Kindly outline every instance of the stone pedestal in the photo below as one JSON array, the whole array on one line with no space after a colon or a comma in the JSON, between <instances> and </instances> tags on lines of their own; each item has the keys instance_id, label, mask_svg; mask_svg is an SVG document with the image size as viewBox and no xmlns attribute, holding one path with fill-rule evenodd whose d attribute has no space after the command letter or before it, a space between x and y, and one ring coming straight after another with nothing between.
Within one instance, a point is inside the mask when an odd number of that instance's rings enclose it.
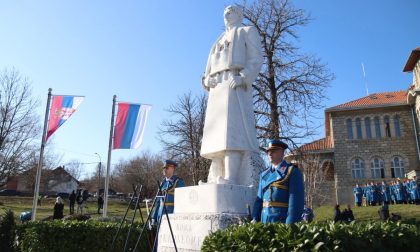
<instances>
[{"instance_id":1,"label":"stone pedestal","mask_svg":"<svg viewBox=\"0 0 420 252\"><path fill-rule=\"evenodd\" d=\"M225 228L232 224L239 224L243 219L248 217L248 212L247 205L252 206L256 196L256 189L244 186L234 185L208 184L204 185L179 188L175 188L175 205L174 214L169 215L170 221L177 245L178 251L200 251L203 240L210 232ZM175 251L172 240L166 216L163 216L158 243L158 251Z\"/></svg>"}]
</instances>

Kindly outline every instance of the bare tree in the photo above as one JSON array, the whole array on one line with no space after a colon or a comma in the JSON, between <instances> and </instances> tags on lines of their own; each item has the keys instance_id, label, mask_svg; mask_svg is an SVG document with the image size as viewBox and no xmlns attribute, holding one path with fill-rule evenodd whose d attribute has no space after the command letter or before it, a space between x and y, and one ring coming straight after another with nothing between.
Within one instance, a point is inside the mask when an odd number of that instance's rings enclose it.
<instances>
[{"instance_id":1,"label":"bare tree","mask_svg":"<svg viewBox=\"0 0 420 252\"><path fill-rule=\"evenodd\" d=\"M162 177L162 166L163 164L161 156L150 153L152 152L144 151L139 156L127 161L120 160L113 171L112 175L113 179L110 183L112 189L122 192L126 192L127 193L132 192L132 185L143 185L142 194L146 197L150 197L155 196L157 188L157 181L161 181Z\"/></svg>"},{"instance_id":2,"label":"bare tree","mask_svg":"<svg viewBox=\"0 0 420 252\"><path fill-rule=\"evenodd\" d=\"M167 111L169 112L173 119L164 120L161 125L159 138L169 158L178 160L182 167L187 167L189 172L185 172L183 177L187 184L191 178L192 184L196 185L199 180L205 180L208 174L208 170L210 166L210 160L200 157L201 142L203 131L207 98L205 94L199 96L193 97L190 92L179 97L176 103L171 105Z\"/></svg>"},{"instance_id":3,"label":"bare tree","mask_svg":"<svg viewBox=\"0 0 420 252\"><path fill-rule=\"evenodd\" d=\"M264 62L261 73L254 84L254 104L257 123L258 138L262 139L273 138L281 138L294 144L301 139L313 134L316 127L313 121L314 117L312 111L322 108L322 102L325 98L325 89L334 77L320 59L313 55L301 53L297 43L299 28L309 23L310 17L304 10L295 8L288 0L260 0L250 4L244 3L244 16L248 24L256 27L261 37Z\"/></svg>"},{"instance_id":4,"label":"bare tree","mask_svg":"<svg viewBox=\"0 0 420 252\"><path fill-rule=\"evenodd\" d=\"M34 112L38 106L38 102L31 97L31 88L28 79L24 77L17 71L13 69L9 70L6 69L0 72L0 186L6 183L9 176L14 175L21 171L29 168L31 155L34 148L33 143L40 131L39 120Z\"/></svg>"},{"instance_id":5,"label":"bare tree","mask_svg":"<svg viewBox=\"0 0 420 252\"><path fill-rule=\"evenodd\" d=\"M71 176L77 180L79 180L81 176L83 167L83 164L79 161L81 160L74 159L72 160L71 160L65 165L65 169Z\"/></svg>"},{"instance_id":6,"label":"bare tree","mask_svg":"<svg viewBox=\"0 0 420 252\"><path fill-rule=\"evenodd\" d=\"M298 166L302 171L304 179L305 193L305 201L306 205L312 208L315 203L321 205L329 200L329 194L324 191L328 188L324 186L331 175L330 167L330 163L321 163L321 156L318 154L303 154L296 156L298 159Z\"/></svg>"}]
</instances>

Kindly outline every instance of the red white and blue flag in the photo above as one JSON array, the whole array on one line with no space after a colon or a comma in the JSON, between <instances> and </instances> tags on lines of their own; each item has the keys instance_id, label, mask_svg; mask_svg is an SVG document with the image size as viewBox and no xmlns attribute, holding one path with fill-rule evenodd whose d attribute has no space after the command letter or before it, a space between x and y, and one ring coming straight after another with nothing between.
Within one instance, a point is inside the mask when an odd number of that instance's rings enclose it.
<instances>
[{"instance_id":1,"label":"red white and blue flag","mask_svg":"<svg viewBox=\"0 0 420 252\"><path fill-rule=\"evenodd\" d=\"M136 149L141 145L144 133L144 131L149 111L152 107L150 105L142 104L134 104L118 102L118 111L115 125L114 134L113 149Z\"/></svg>"},{"instance_id":2,"label":"red white and blue flag","mask_svg":"<svg viewBox=\"0 0 420 252\"><path fill-rule=\"evenodd\" d=\"M73 114L84 98L83 96L71 96L53 95L52 98L50 111L49 116L48 129L47 131L46 142L50 136Z\"/></svg>"}]
</instances>

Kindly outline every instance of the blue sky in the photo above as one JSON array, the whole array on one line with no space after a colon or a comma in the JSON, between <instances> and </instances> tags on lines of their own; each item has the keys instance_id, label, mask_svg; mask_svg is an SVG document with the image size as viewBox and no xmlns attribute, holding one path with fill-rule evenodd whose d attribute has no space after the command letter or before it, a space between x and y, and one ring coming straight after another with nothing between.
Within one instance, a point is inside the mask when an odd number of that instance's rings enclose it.
<instances>
[{"instance_id":1,"label":"blue sky","mask_svg":"<svg viewBox=\"0 0 420 252\"><path fill-rule=\"evenodd\" d=\"M136 150L114 150L112 156L112 163L138 155L143 149L159 153L161 146L157 139L157 130L162 120L169 116L164 110L184 93L201 94L200 76L204 70L209 49L216 38L223 30L223 9L234 1L195 1L189 0L168 1L40 1L0 1L0 68L14 67L32 80L34 97L40 99L40 105L37 111L42 122L45 108L47 91L50 86L55 94L73 94L86 96L85 100L73 116L53 135L51 148L58 154L63 155L63 164L74 158L84 163L93 163L99 161L94 152L100 153L103 162L107 157L112 98L115 93L119 101L153 104L149 118L142 147ZM321 58L337 77L326 92L329 99L324 103L327 107L359 98L366 94L361 67L363 61L366 70L370 93L406 89L412 79L411 74L402 73L402 69L412 49L420 46L420 30L418 26L419 0L396 1L384 0L363 1L359 0L325 1L293 0L295 6L306 10L313 18L309 25L299 30L300 37L298 43L303 52L312 53ZM95 164L86 164L83 176L87 175L95 169ZM320 127L319 138L324 135ZM319 117L323 116L323 111L319 111Z\"/></svg>"}]
</instances>

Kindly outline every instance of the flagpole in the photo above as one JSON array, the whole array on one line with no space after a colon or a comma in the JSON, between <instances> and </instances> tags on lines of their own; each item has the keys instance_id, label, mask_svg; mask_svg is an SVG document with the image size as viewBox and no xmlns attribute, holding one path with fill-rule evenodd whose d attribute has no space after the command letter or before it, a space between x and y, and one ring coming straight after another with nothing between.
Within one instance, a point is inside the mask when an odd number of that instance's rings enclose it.
<instances>
[{"instance_id":1,"label":"flagpole","mask_svg":"<svg viewBox=\"0 0 420 252\"><path fill-rule=\"evenodd\" d=\"M32 221L36 221L36 213L38 200L40 183L41 174L43 162L43 157L46 140L46 135L48 120L49 111L51 99L51 93L52 89L50 87L48 90L48 96L45 115L43 132L42 137L40 153L40 155L37 169L35 186L34 191L33 201L32 212L32 218L31 216Z\"/></svg>"},{"instance_id":2,"label":"flagpole","mask_svg":"<svg viewBox=\"0 0 420 252\"><path fill-rule=\"evenodd\" d=\"M110 133L109 140L108 156L105 182L104 195L104 200L103 217L106 218L107 216L108 200L109 180L110 174L111 158L111 154L113 141L114 121L115 113L116 95L114 95L113 98L112 112L111 121Z\"/></svg>"}]
</instances>

